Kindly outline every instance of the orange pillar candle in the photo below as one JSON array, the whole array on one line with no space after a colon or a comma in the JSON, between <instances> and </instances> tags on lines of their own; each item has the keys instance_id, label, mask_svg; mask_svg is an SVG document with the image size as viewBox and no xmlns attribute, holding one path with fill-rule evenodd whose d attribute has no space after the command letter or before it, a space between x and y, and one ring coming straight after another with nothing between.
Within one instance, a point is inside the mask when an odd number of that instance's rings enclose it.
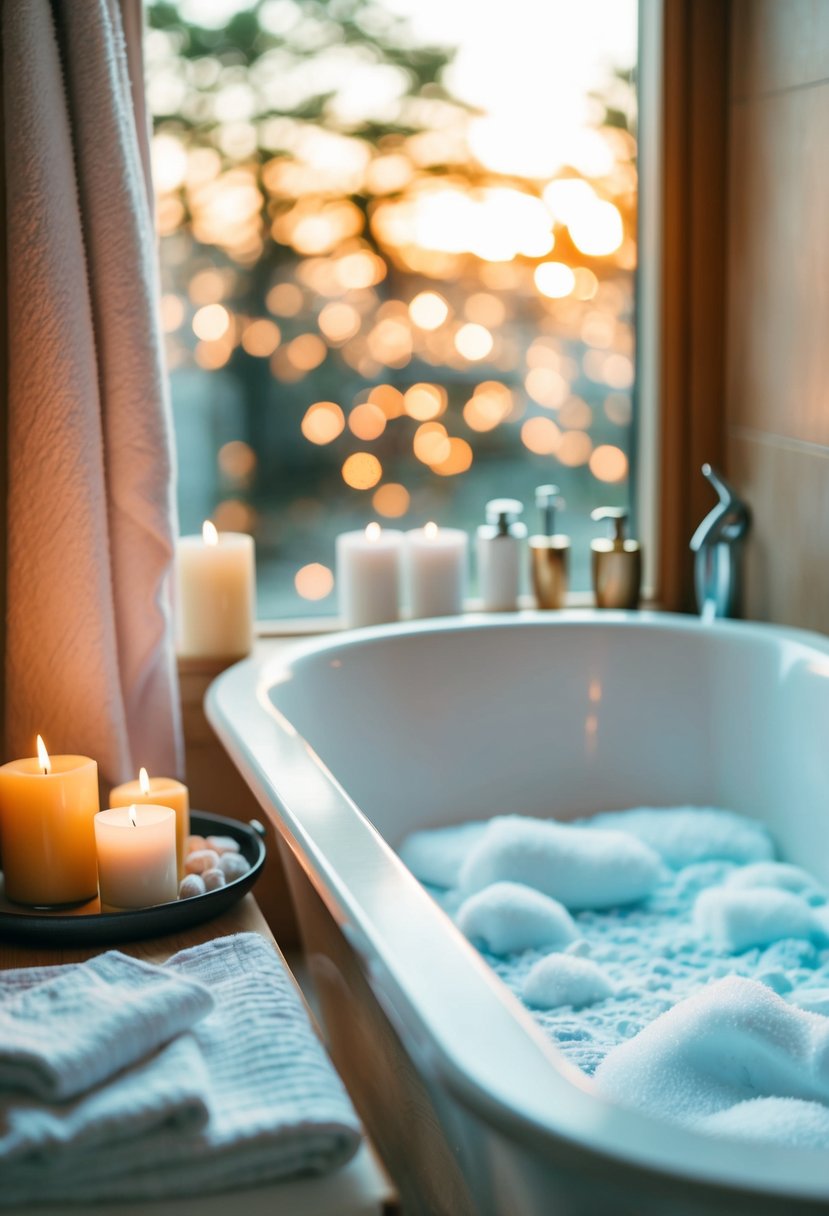
<instances>
[{"instance_id":1,"label":"orange pillar candle","mask_svg":"<svg viewBox=\"0 0 829 1216\"><path fill-rule=\"evenodd\" d=\"M98 876L102 912L149 907L176 900L178 893L175 814L170 807L146 805L113 808L99 812L95 819Z\"/></svg>"},{"instance_id":2,"label":"orange pillar candle","mask_svg":"<svg viewBox=\"0 0 829 1216\"><path fill-rule=\"evenodd\" d=\"M0 847L2 851L6 895L11 901L32 906L57 906L83 902L95 897L97 886L95 843L93 820L99 808L97 766L95 760L79 755L61 755L50 757L38 735L38 756L10 762L0 767Z\"/></svg>"},{"instance_id":3,"label":"orange pillar candle","mask_svg":"<svg viewBox=\"0 0 829 1216\"><path fill-rule=\"evenodd\" d=\"M189 832L189 791L186 785L174 779L166 777L149 777L146 769L141 768L138 780L125 783L114 788L110 793L109 804L110 808L147 804L165 806L174 810L176 818L176 844L177 862L179 878L183 876L186 851L186 843Z\"/></svg>"}]
</instances>

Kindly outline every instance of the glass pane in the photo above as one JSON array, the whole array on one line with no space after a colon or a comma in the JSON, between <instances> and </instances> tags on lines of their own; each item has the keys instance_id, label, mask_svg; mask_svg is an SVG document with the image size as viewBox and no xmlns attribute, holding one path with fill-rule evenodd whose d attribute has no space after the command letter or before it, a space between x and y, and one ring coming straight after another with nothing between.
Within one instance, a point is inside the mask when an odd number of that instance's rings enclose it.
<instances>
[{"instance_id":1,"label":"glass pane","mask_svg":"<svg viewBox=\"0 0 829 1216\"><path fill-rule=\"evenodd\" d=\"M335 612L334 536L375 519L404 529L432 520L474 531L490 497L523 499L531 532L536 530L533 487L555 481L567 502L558 525L573 536L572 586L587 589L591 508L629 501L635 359L636 167L634 75L637 19L636 0L511 0L508 9L471 0L268 0L251 6L229 0L150 3L146 51L149 99L154 121L153 161L162 244L163 322L167 333L179 461L181 531L195 532L209 515L221 529L253 531L257 542L260 617Z\"/></svg>"}]
</instances>

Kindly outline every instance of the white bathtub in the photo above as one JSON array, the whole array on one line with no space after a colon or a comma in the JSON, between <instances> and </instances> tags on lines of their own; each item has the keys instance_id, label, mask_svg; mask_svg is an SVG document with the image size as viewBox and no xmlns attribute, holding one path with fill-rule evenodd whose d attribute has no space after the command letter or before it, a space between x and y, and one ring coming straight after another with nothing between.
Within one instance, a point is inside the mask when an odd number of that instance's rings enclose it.
<instances>
[{"instance_id":1,"label":"white bathtub","mask_svg":"<svg viewBox=\"0 0 829 1216\"><path fill-rule=\"evenodd\" d=\"M506 811L565 817L633 805L714 804L758 817L770 827L784 856L829 882L829 640L816 635L748 624L713 624L668 615L566 613L479 617L376 628L300 645L288 658L241 663L218 678L207 698L208 718L280 833L332 1052L401 1188L407 1212L602 1216L829 1211L829 1158L824 1154L713 1141L610 1105L569 1065L400 862L393 849L413 828L482 818Z\"/></svg>"}]
</instances>

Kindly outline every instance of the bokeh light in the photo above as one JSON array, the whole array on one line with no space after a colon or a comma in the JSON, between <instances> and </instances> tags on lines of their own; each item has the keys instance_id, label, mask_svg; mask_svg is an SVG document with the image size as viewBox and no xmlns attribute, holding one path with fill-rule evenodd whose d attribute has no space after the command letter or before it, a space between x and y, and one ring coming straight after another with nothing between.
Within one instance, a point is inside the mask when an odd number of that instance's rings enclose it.
<instances>
[{"instance_id":1,"label":"bokeh light","mask_svg":"<svg viewBox=\"0 0 829 1216\"><path fill-rule=\"evenodd\" d=\"M304 566L296 572L294 579L295 588L299 596L306 600L315 601L323 599L330 595L334 587L334 575L329 568L319 563L311 563Z\"/></svg>"},{"instance_id":2,"label":"bokeh light","mask_svg":"<svg viewBox=\"0 0 829 1216\"><path fill-rule=\"evenodd\" d=\"M383 472L381 463L376 456L367 452L356 452L346 458L342 466L342 477L346 485L354 489L363 491L373 488L380 480Z\"/></svg>"},{"instance_id":3,"label":"bokeh light","mask_svg":"<svg viewBox=\"0 0 829 1216\"><path fill-rule=\"evenodd\" d=\"M589 462L590 470L597 479L610 483L617 483L625 480L628 474L628 460L624 452L616 446L603 444L595 448L590 457Z\"/></svg>"},{"instance_id":4,"label":"bokeh light","mask_svg":"<svg viewBox=\"0 0 829 1216\"><path fill-rule=\"evenodd\" d=\"M415 296L409 304L409 314L414 324L423 330L430 331L439 328L447 318L449 314L448 305L444 297L433 291L424 291Z\"/></svg>"},{"instance_id":5,"label":"bokeh light","mask_svg":"<svg viewBox=\"0 0 829 1216\"><path fill-rule=\"evenodd\" d=\"M302 420L301 427L302 433L309 442L318 445L324 445L333 441L343 432L345 425L345 419L343 411L338 404L329 401L315 402L308 408Z\"/></svg>"},{"instance_id":6,"label":"bokeh light","mask_svg":"<svg viewBox=\"0 0 829 1216\"><path fill-rule=\"evenodd\" d=\"M385 483L377 488L372 497L372 505L376 513L387 518L399 518L405 515L409 510L411 499L410 492L400 483Z\"/></svg>"},{"instance_id":7,"label":"bokeh light","mask_svg":"<svg viewBox=\"0 0 829 1216\"><path fill-rule=\"evenodd\" d=\"M370 441L378 438L386 428L387 421L385 413L379 406L371 402L365 402L354 407L350 412L348 419L348 427L356 437L365 441Z\"/></svg>"},{"instance_id":8,"label":"bokeh light","mask_svg":"<svg viewBox=\"0 0 829 1216\"><path fill-rule=\"evenodd\" d=\"M557 451L561 441L561 432L558 426L551 419L543 417L533 417L526 420L521 427L521 439L528 450L538 455L551 455Z\"/></svg>"}]
</instances>

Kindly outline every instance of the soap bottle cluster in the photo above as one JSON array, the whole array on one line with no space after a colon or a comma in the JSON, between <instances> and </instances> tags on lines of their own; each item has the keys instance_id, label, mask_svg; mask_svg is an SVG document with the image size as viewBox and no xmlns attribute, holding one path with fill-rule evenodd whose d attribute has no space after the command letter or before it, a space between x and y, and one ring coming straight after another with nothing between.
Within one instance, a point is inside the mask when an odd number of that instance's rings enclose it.
<instances>
[{"instance_id":1,"label":"soap bottle cluster","mask_svg":"<svg viewBox=\"0 0 829 1216\"><path fill-rule=\"evenodd\" d=\"M540 521L540 531L528 538L526 525L522 521L523 505L519 500L502 498L492 500L486 504L486 522L476 530L476 552L480 594L483 610L491 612L515 610L518 606L526 548L529 552L531 580L537 606L545 610L564 607L568 588L571 537L556 530L557 513L565 504L556 485L546 485L536 488L535 501ZM596 607L635 610L639 605L642 575L642 550L639 542L625 535L628 513L625 508L599 507L590 514L594 521L610 521L612 536L591 541L591 571Z\"/></svg>"}]
</instances>

